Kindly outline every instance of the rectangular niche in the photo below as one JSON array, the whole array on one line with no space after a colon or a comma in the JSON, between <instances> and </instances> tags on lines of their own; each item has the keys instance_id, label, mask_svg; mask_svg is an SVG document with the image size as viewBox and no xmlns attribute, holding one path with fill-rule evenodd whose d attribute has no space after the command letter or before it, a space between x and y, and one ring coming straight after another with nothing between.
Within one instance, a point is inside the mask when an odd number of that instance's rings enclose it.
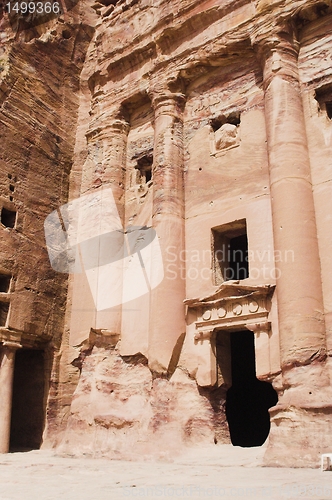
<instances>
[{"instance_id":1,"label":"rectangular niche","mask_svg":"<svg viewBox=\"0 0 332 500\"><path fill-rule=\"evenodd\" d=\"M221 285L224 281L235 280L243 280L249 277L248 246L246 220L242 219L218 227L212 228L212 264L214 285Z\"/></svg>"},{"instance_id":2,"label":"rectangular niche","mask_svg":"<svg viewBox=\"0 0 332 500\"><path fill-rule=\"evenodd\" d=\"M9 310L9 303L7 302L0 302L0 327L6 327L7 323L8 314Z\"/></svg>"},{"instance_id":3,"label":"rectangular niche","mask_svg":"<svg viewBox=\"0 0 332 500\"><path fill-rule=\"evenodd\" d=\"M153 152L152 150L142 154L137 158L135 158L137 162L135 168L137 171L137 176L136 180L137 184L148 184L152 179Z\"/></svg>"},{"instance_id":4,"label":"rectangular niche","mask_svg":"<svg viewBox=\"0 0 332 500\"><path fill-rule=\"evenodd\" d=\"M315 94L315 98L319 104L319 108L321 112L325 112L327 116L331 121L332 119L332 87L329 83L329 85L325 85L321 87L322 88L316 90Z\"/></svg>"},{"instance_id":5,"label":"rectangular niche","mask_svg":"<svg viewBox=\"0 0 332 500\"><path fill-rule=\"evenodd\" d=\"M1 274L0 275L0 293L7 293L10 291L11 275Z\"/></svg>"},{"instance_id":6,"label":"rectangular niche","mask_svg":"<svg viewBox=\"0 0 332 500\"><path fill-rule=\"evenodd\" d=\"M1 222L2 225L8 228L14 228L16 223L16 216L17 214L15 210L9 210L3 207L2 206L0 218Z\"/></svg>"}]
</instances>

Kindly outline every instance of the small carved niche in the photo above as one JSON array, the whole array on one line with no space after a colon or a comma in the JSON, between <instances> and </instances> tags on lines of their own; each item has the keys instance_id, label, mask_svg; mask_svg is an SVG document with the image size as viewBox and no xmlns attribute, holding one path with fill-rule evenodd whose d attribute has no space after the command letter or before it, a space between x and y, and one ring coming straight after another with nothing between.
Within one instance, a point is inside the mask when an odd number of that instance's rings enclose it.
<instances>
[{"instance_id":1,"label":"small carved niche","mask_svg":"<svg viewBox=\"0 0 332 500\"><path fill-rule=\"evenodd\" d=\"M210 124L212 132L211 135L211 154L216 155L220 152L228 151L228 150L233 148L239 146L240 140L239 134L240 116L240 112L234 112L227 115L221 115L215 118L211 119Z\"/></svg>"},{"instance_id":2,"label":"small carved niche","mask_svg":"<svg viewBox=\"0 0 332 500\"><path fill-rule=\"evenodd\" d=\"M329 119L330 120L332 120L332 85L326 85L321 87L321 88L316 90L315 94L315 98L318 103L319 107L319 111L324 112Z\"/></svg>"},{"instance_id":3,"label":"small carved niche","mask_svg":"<svg viewBox=\"0 0 332 500\"><path fill-rule=\"evenodd\" d=\"M137 162L135 166L136 172L136 184L143 185L151 185L152 177L153 153L151 150L142 154L135 158Z\"/></svg>"},{"instance_id":4,"label":"small carved niche","mask_svg":"<svg viewBox=\"0 0 332 500\"><path fill-rule=\"evenodd\" d=\"M7 209L4 207L2 207L1 212L0 218L1 222L2 225L8 228L14 228L16 223L16 217L17 213L15 210L11 210Z\"/></svg>"},{"instance_id":5,"label":"small carved niche","mask_svg":"<svg viewBox=\"0 0 332 500\"><path fill-rule=\"evenodd\" d=\"M10 290L11 279L11 275L4 274L0 274L0 293L8 293Z\"/></svg>"}]
</instances>

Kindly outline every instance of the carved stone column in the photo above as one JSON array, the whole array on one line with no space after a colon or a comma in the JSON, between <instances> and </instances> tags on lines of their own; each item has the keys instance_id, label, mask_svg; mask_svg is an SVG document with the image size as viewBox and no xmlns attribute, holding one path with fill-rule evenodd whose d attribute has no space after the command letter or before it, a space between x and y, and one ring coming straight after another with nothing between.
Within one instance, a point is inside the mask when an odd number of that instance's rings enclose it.
<instances>
[{"instance_id":1,"label":"carved stone column","mask_svg":"<svg viewBox=\"0 0 332 500\"><path fill-rule=\"evenodd\" d=\"M81 184L80 195L91 195L96 199L88 201L82 210L81 219L78 225L78 230L85 234L88 230L91 239L95 238L95 244L91 244L91 253L88 257L93 264L93 269L85 273L74 275L72 307L70 330L70 345L77 345L88 338L91 328L95 330L105 330L106 334L120 334L121 328L122 306L122 259L116 259L112 269L104 269L107 263L107 256L116 250L121 250L121 232L124 223L125 185L125 176L127 141L129 126L122 108L113 109L104 111L101 105L95 105L92 112L93 117L86 135L88 154L83 167ZM115 232L115 227L119 234L119 239L114 244L114 249L107 246L97 239L103 236ZM112 209L112 198L114 198L118 214ZM89 209L89 203L93 204L93 215ZM84 241L84 237L80 237L80 242ZM83 268L86 263L83 256ZM107 190L111 188L112 194Z\"/></svg>"},{"instance_id":2,"label":"carved stone column","mask_svg":"<svg viewBox=\"0 0 332 500\"><path fill-rule=\"evenodd\" d=\"M270 183L275 249L280 257L276 260L277 276L277 292L280 336L281 365L284 371L291 367L309 364L316 360L324 360L326 352L325 326L324 322L320 264L308 149L300 89L297 60L299 47L291 28L287 28L271 37L261 40L258 44L258 49L263 68L263 77L265 97L265 110L269 161Z\"/></svg>"},{"instance_id":3,"label":"carved stone column","mask_svg":"<svg viewBox=\"0 0 332 500\"><path fill-rule=\"evenodd\" d=\"M160 243L164 264L165 275L163 281L151 293L151 308L149 346L149 364L151 369L159 373L164 373L168 371L171 359L178 356L177 348L181 350L181 338L185 331L185 314L183 302L185 298L185 273L184 264L181 260L181 252L184 248L184 202L183 157L183 122L182 115L186 97L180 93L152 93L152 102L155 113L155 129L153 175L153 202L152 221Z\"/></svg>"},{"instance_id":4,"label":"carved stone column","mask_svg":"<svg viewBox=\"0 0 332 500\"><path fill-rule=\"evenodd\" d=\"M84 194L92 189L95 189L101 186L107 186L112 188L113 194L122 223L124 222L124 204L125 182L125 171L128 133L130 128L123 109L122 108L112 112L101 112L92 122L86 135L88 143L88 158L84 170L81 189L81 194Z\"/></svg>"},{"instance_id":5,"label":"carved stone column","mask_svg":"<svg viewBox=\"0 0 332 500\"><path fill-rule=\"evenodd\" d=\"M274 380L280 391L278 404L270 409L271 425L268 447L264 457L265 464L272 466L293 466L295 456L297 465L315 467L321 453L327 452L327 444L331 439L331 395L328 372L326 368L326 341L320 263L309 157L297 62L299 47L291 27L287 26L273 36L260 41L258 49L262 63L265 98L265 109L274 241L275 250L278 256L276 260L276 289L278 306L280 349L282 380L280 385Z\"/></svg>"},{"instance_id":6,"label":"carved stone column","mask_svg":"<svg viewBox=\"0 0 332 500\"><path fill-rule=\"evenodd\" d=\"M8 453L10 444L10 431L11 419L12 399L13 381L15 362L15 357L16 351L20 346L19 344L8 342L4 342L1 348L0 355L0 453Z\"/></svg>"}]
</instances>

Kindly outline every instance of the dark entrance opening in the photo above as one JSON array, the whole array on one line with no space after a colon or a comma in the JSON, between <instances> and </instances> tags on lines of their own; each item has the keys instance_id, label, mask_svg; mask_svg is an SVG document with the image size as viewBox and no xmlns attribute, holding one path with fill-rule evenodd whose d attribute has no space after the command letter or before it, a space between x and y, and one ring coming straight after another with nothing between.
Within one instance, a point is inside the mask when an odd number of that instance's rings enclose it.
<instances>
[{"instance_id":1,"label":"dark entrance opening","mask_svg":"<svg viewBox=\"0 0 332 500\"><path fill-rule=\"evenodd\" d=\"M248 256L248 245L247 234L242 235L238 236L231 239L229 244L230 248L230 254L229 267L231 271L230 273L231 279L239 280L243 280L249 277Z\"/></svg>"},{"instance_id":2,"label":"dark entrance opening","mask_svg":"<svg viewBox=\"0 0 332 500\"><path fill-rule=\"evenodd\" d=\"M14 228L15 227L16 219L16 211L12 210L8 210L3 207L1 211L1 223L6 227L10 228Z\"/></svg>"},{"instance_id":3,"label":"dark entrance opening","mask_svg":"<svg viewBox=\"0 0 332 500\"><path fill-rule=\"evenodd\" d=\"M45 369L44 352L40 350L33 350L24 349L16 351L13 390L10 443L10 451L25 451L40 448L42 441L42 436L44 425L45 406L44 401L45 377Z\"/></svg>"},{"instance_id":4,"label":"dark entrance opening","mask_svg":"<svg viewBox=\"0 0 332 500\"><path fill-rule=\"evenodd\" d=\"M245 331L230 332L231 364L232 387L227 391L226 400L226 415L230 432L231 441L234 446L248 447L261 446L267 438L270 430L270 418L268 409L276 404L278 400L277 394L270 383L261 381L256 378L255 360L254 337L253 332L247 330Z\"/></svg>"}]
</instances>

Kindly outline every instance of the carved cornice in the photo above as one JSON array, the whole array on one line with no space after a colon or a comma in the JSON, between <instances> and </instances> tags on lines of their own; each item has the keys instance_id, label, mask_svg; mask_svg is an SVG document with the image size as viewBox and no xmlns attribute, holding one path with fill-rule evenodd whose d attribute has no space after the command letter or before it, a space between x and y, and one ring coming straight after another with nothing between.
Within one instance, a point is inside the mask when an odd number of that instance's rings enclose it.
<instances>
[{"instance_id":1,"label":"carved cornice","mask_svg":"<svg viewBox=\"0 0 332 500\"><path fill-rule=\"evenodd\" d=\"M186 101L186 97L183 93L177 92L173 93L167 90L160 92L159 88L158 90L149 90L149 94L155 113L155 117L162 115L167 115L176 117L177 119L181 119L185 105Z\"/></svg>"},{"instance_id":2,"label":"carved cornice","mask_svg":"<svg viewBox=\"0 0 332 500\"><path fill-rule=\"evenodd\" d=\"M9 329L4 327L0 329L0 347L10 346L13 345L13 349L15 346L26 348L35 348L44 349L49 346L52 339L52 335L38 335Z\"/></svg>"},{"instance_id":3,"label":"carved cornice","mask_svg":"<svg viewBox=\"0 0 332 500\"><path fill-rule=\"evenodd\" d=\"M15 351L21 348L22 348L22 346L21 344L17 342L5 341L4 343L3 341L2 347L10 351Z\"/></svg>"},{"instance_id":4,"label":"carved cornice","mask_svg":"<svg viewBox=\"0 0 332 500\"><path fill-rule=\"evenodd\" d=\"M276 32L280 31L279 21L301 28L304 23L328 15L332 8L332 0L231 0L223 2L213 1L206 10L199 7L200 2L196 0L187 4L183 1L176 14L162 9L155 23L150 23L147 31L140 30L140 22L133 22L134 32L132 37L125 37L120 47L116 37L114 45L105 43L108 49L106 54L103 49L102 35L108 38L113 35L108 22L115 23L113 16L118 17L119 11L114 11L98 28L96 43L102 49L97 51L98 57L98 71L94 71L89 80L89 87L95 97L109 82L113 82L117 90L116 98L119 102L130 98L138 88L127 75L133 74L138 75L141 91L153 77L156 81L165 79L170 72L174 72L174 68L179 68L187 83L195 79L200 71L209 71L216 66L227 64L228 60L242 53L242 58L251 53L249 37L253 45L268 37L273 25ZM191 48L187 42L193 40ZM210 31L210 25L215 27Z\"/></svg>"},{"instance_id":5,"label":"carved cornice","mask_svg":"<svg viewBox=\"0 0 332 500\"><path fill-rule=\"evenodd\" d=\"M199 299L186 299L184 302L192 312L196 313L196 320L195 325L196 329L199 333L195 336L196 340L207 338L216 329L225 329L252 328L253 331L266 331L269 329L268 322L268 316L271 305L271 298L275 285L253 286L240 285L238 282L225 282L221 286L215 293L207 297Z\"/></svg>"}]
</instances>

